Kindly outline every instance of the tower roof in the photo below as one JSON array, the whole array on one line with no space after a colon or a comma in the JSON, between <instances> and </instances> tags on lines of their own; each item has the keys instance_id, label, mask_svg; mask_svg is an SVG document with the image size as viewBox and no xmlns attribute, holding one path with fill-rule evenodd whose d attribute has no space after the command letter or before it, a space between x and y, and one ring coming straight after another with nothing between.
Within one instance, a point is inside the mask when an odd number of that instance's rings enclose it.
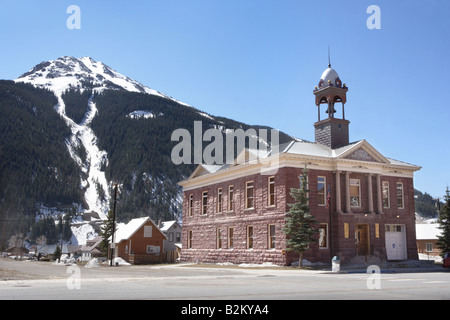
<instances>
[{"instance_id":1,"label":"tower roof","mask_svg":"<svg viewBox=\"0 0 450 320\"><path fill-rule=\"evenodd\" d=\"M328 85L329 83L334 86L341 86L341 82L338 74L333 68L329 67L322 73L322 75L319 82L319 87L324 87Z\"/></svg>"}]
</instances>

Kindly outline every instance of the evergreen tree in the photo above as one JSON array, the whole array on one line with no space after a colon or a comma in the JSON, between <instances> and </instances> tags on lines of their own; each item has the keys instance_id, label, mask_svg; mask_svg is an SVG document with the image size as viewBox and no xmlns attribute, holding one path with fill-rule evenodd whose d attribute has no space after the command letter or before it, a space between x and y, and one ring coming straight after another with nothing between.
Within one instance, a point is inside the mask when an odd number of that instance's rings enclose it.
<instances>
[{"instance_id":1,"label":"evergreen tree","mask_svg":"<svg viewBox=\"0 0 450 320\"><path fill-rule=\"evenodd\" d=\"M72 232L70 223L70 219L69 215L65 215L64 217L63 228L63 239L64 241L68 241L70 240L72 236Z\"/></svg>"},{"instance_id":2,"label":"evergreen tree","mask_svg":"<svg viewBox=\"0 0 450 320\"><path fill-rule=\"evenodd\" d=\"M445 204L441 209L439 215L439 222L440 226L439 227L442 231L442 235L438 237L438 246L441 251L441 256L450 251L450 191L448 186L446 190L446 195L444 196Z\"/></svg>"},{"instance_id":3,"label":"evergreen tree","mask_svg":"<svg viewBox=\"0 0 450 320\"><path fill-rule=\"evenodd\" d=\"M112 236L113 230L113 212L110 210L108 213L107 218L101 228L101 232L100 235L101 235L103 239L99 246L102 253L106 256L108 256L108 250L109 240Z\"/></svg>"},{"instance_id":4,"label":"evergreen tree","mask_svg":"<svg viewBox=\"0 0 450 320\"><path fill-rule=\"evenodd\" d=\"M307 187L307 169L305 168L302 175L299 176L300 182L300 188L291 188L290 193L294 199L294 203L288 205L290 206L290 210L286 214L286 225L283 230L287 236L286 245L286 250L300 254L299 255L299 266L301 269L302 265L303 253L308 249L311 243L317 241L316 234L318 234L318 228L314 226L318 223L310 213L307 195L308 192Z\"/></svg>"},{"instance_id":5,"label":"evergreen tree","mask_svg":"<svg viewBox=\"0 0 450 320\"><path fill-rule=\"evenodd\" d=\"M57 245L55 250L53 254L54 261L55 260L59 260L61 256L62 252L62 251L59 245Z\"/></svg>"}]
</instances>

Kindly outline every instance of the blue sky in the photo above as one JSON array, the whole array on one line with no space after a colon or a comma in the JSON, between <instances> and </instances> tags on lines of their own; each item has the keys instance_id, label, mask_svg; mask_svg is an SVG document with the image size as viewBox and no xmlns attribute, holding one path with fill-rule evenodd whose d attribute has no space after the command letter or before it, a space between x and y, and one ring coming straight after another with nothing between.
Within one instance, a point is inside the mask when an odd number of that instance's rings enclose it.
<instances>
[{"instance_id":1,"label":"blue sky","mask_svg":"<svg viewBox=\"0 0 450 320\"><path fill-rule=\"evenodd\" d=\"M299 138L314 141L313 123L318 119L312 91L329 63L327 49L330 45L332 66L349 88L346 107L346 117L350 122L350 141L365 139L385 156L415 164L423 167L415 176L415 188L441 198L450 182L450 101L448 97L450 68L450 0L419 1L343 0L339 1L235 0L173 0L93 1L71 0L46 1L0 0L1 79L15 79L38 63L67 55L76 57L89 56L146 85L213 115L223 116L247 123L269 125ZM81 11L81 29L69 30L66 25L68 6L77 4ZM369 30L365 22L372 15L365 12L370 5L378 5L381 13L381 29Z\"/></svg>"}]
</instances>

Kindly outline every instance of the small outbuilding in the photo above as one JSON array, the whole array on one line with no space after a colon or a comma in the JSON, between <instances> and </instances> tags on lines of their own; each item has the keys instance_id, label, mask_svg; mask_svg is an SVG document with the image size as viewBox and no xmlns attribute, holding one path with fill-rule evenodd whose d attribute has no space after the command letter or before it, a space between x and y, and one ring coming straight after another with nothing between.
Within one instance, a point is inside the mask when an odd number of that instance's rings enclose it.
<instances>
[{"instance_id":1,"label":"small outbuilding","mask_svg":"<svg viewBox=\"0 0 450 320\"><path fill-rule=\"evenodd\" d=\"M437 243L438 237L443 232L439 228L439 224L435 223L429 224L416 224L416 236L419 258L428 260L428 258L434 258L439 256L441 252L438 247Z\"/></svg>"},{"instance_id":2,"label":"small outbuilding","mask_svg":"<svg viewBox=\"0 0 450 320\"><path fill-rule=\"evenodd\" d=\"M115 247L115 257L119 257L132 264L137 264L160 263L164 261L163 248L166 237L149 217L133 219L126 224L118 226L114 239Z\"/></svg>"}]
</instances>

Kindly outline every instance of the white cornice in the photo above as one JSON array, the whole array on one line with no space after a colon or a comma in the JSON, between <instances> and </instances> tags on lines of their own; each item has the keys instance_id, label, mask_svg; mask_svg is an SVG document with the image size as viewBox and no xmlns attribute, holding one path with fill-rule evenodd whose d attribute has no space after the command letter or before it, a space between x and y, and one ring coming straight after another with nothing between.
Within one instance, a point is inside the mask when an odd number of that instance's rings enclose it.
<instances>
[{"instance_id":1,"label":"white cornice","mask_svg":"<svg viewBox=\"0 0 450 320\"><path fill-rule=\"evenodd\" d=\"M386 176L391 176L413 178L414 172L421 169L421 167L405 164L391 164L388 159L383 157L389 163L381 162L356 160L341 157L352 153L345 152L337 157L322 157L310 155L286 153L283 153L262 159L264 163L257 161L236 165L214 172L197 176L191 175L191 177L178 183L186 190L189 190L214 184L232 180L255 174L272 174L277 173L272 171L264 173L264 169L268 166L264 164L272 160L277 164L276 169L285 167L302 168L306 165L308 169L314 170L335 171L347 171L351 172L379 174ZM359 149L357 148L350 148L353 150ZM377 159L381 158L377 155Z\"/></svg>"}]
</instances>

